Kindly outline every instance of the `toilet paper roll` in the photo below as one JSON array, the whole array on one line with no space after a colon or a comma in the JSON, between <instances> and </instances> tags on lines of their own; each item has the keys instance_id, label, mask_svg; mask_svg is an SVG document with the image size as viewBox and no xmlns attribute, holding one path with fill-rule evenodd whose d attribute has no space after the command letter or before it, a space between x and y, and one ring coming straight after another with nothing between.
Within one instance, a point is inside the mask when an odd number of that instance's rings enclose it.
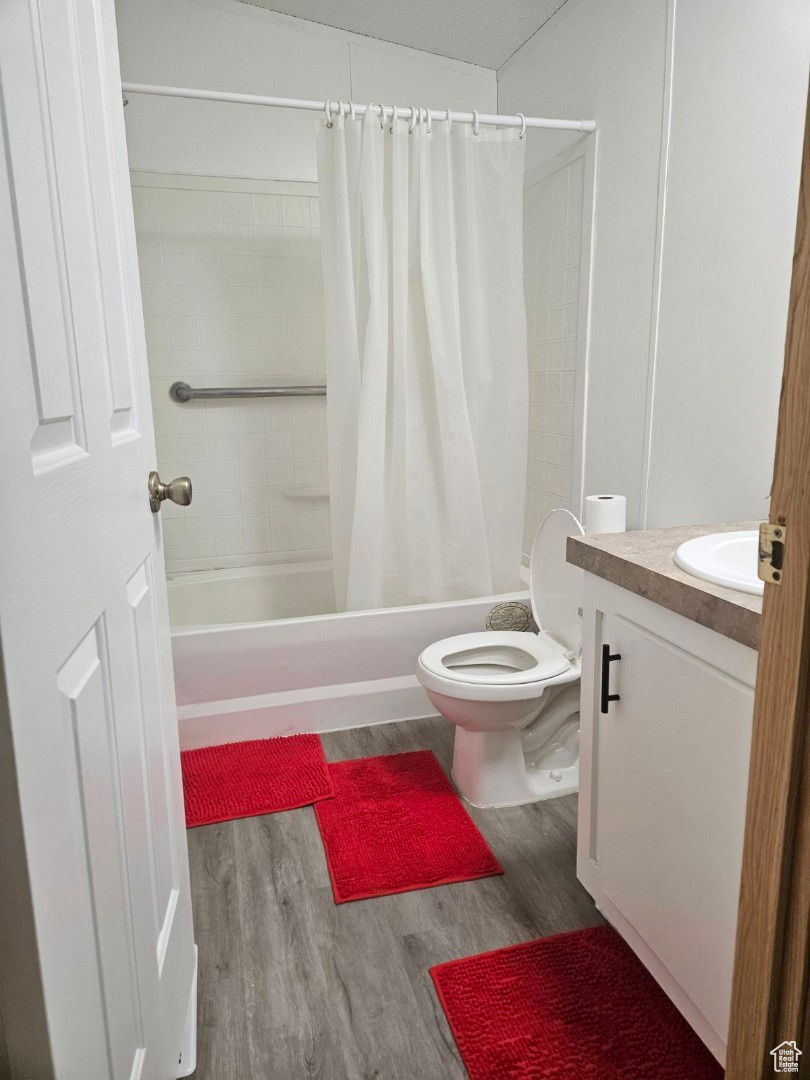
<instances>
[{"instance_id":1,"label":"toilet paper roll","mask_svg":"<svg viewBox=\"0 0 810 1080\"><path fill-rule=\"evenodd\" d=\"M586 496L585 501L584 526L586 534L613 533L624 532L626 528L626 497L621 495L603 494Z\"/></svg>"}]
</instances>

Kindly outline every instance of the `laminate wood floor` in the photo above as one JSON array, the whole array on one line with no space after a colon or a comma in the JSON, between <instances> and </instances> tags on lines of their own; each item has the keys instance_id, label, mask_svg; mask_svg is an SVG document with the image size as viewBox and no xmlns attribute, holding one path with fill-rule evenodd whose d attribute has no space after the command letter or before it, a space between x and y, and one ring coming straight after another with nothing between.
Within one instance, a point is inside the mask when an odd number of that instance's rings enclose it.
<instances>
[{"instance_id":1,"label":"laminate wood floor","mask_svg":"<svg viewBox=\"0 0 810 1080\"><path fill-rule=\"evenodd\" d=\"M198 1080L448 1080L467 1077L436 996L427 968L442 962L603 921L575 875L576 800L570 796L524 807L469 811L505 869L505 875L335 906L313 807L190 829L188 833L195 929L199 952ZM330 761L432 748L449 776L452 754L452 728L444 720L428 719L322 735L326 756Z\"/></svg>"}]
</instances>

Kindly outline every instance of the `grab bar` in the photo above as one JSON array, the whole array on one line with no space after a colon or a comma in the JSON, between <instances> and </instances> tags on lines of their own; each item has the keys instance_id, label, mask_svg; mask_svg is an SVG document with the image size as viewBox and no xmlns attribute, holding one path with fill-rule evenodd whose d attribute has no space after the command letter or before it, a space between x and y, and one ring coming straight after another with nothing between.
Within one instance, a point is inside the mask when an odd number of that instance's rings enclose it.
<instances>
[{"instance_id":1,"label":"grab bar","mask_svg":"<svg viewBox=\"0 0 810 1080\"><path fill-rule=\"evenodd\" d=\"M197 399L255 397L321 396L326 395L326 385L279 386L273 387L237 387L193 388L183 380L172 384L169 390L169 395L172 400L179 403L186 403Z\"/></svg>"}]
</instances>

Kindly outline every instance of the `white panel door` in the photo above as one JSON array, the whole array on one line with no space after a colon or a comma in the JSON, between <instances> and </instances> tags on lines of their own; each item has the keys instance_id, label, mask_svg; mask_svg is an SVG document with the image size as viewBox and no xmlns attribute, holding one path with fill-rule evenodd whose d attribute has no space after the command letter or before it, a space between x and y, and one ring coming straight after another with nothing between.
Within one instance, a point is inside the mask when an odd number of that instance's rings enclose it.
<instances>
[{"instance_id":1,"label":"white panel door","mask_svg":"<svg viewBox=\"0 0 810 1080\"><path fill-rule=\"evenodd\" d=\"M51 1074L61 1080L165 1080L185 1071L179 1060L194 968L194 949L160 523L147 504L147 477L155 457L129 186L112 0L3 0L0 4L0 70L3 137L0 141L0 492L3 518L0 575L0 635L42 990L50 1043ZM25 1048L15 1047L20 1075L26 1076Z\"/></svg>"}]
</instances>

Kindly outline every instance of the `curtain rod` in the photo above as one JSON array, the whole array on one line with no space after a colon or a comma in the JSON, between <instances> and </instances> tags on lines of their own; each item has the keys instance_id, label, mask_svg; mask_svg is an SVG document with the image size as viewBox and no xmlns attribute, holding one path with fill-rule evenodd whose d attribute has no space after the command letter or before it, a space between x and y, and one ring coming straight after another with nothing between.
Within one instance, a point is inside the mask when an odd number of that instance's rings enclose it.
<instances>
[{"instance_id":1,"label":"curtain rod","mask_svg":"<svg viewBox=\"0 0 810 1080\"><path fill-rule=\"evenodd\" d=\"M343 109L352 108L351 103L334 100L324 101L270 97L219 91L135 83L122 83L122 89L125 93L217 101L233 103L288 108L326 113L327 106L335 116L342 105ZM504 115L451 111L447 109L422 109L422 116L427 111L431 120L441 120L450 119L454 122L517 127L540 128L591 132L597 128L594 120L570 120L511 115ZM386 117L405 119L412 119L419 107L373 105L375 112L384 112ZM365 114L369 105L353 105L354 113L359 116Z\"/></svg>"}]
</instances>

